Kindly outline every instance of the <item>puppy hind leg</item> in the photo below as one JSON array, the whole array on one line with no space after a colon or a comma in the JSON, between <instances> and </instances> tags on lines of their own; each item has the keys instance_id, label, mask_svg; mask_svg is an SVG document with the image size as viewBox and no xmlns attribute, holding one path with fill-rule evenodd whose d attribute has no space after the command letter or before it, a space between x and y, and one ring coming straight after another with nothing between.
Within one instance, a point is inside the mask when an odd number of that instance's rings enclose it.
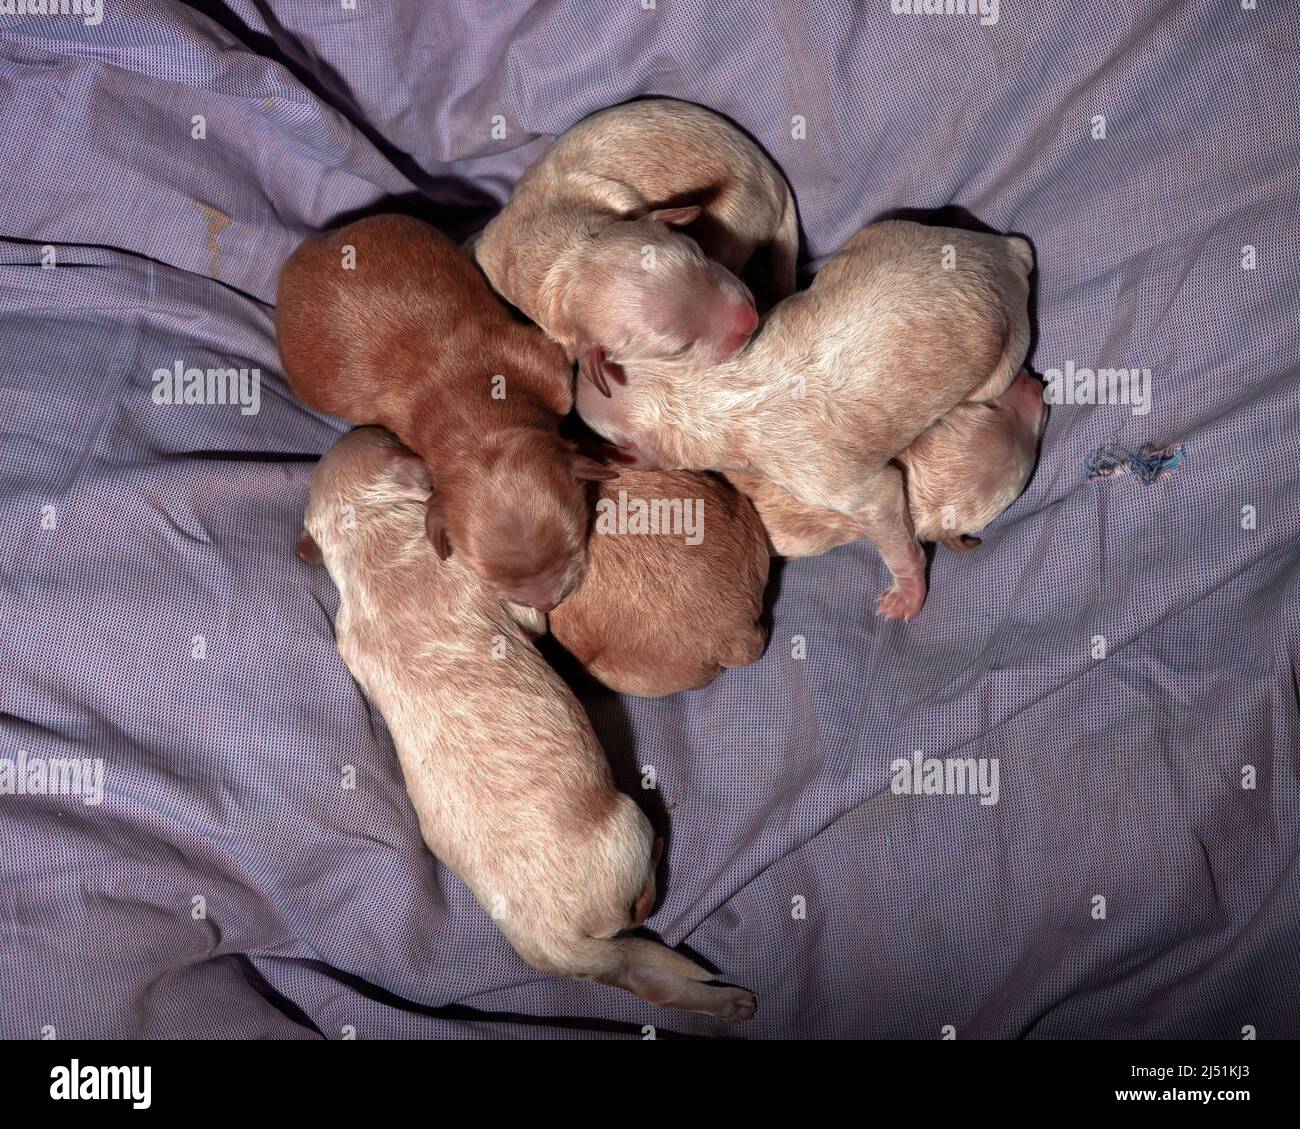
<instances>
[{"instance_id":1,"label":"puppy hind leg","mask_svg":"<svg viewBox=\"0 0 1300 1129\"><path fill-rule=\"evenodd\" d=\"M713 976L687 958L660 944L643 938L623 937L605 943L618 946L621 958L615 967L597 977L600 982L626 990L658 1006L682 1009L715 1016L731 1023L751 1019L756 1010L756 996L746 989L712 984Z\"/></svg>"},{"instance_id":2,"label":"puppy hind leg","mask_svg":"<svg viewBox=\"0 0 1300 1129\"><path fill-rule=\"evenodd\" d=\"M627 991L657 1005L708 1014L733 1022L751 1018L757 1009L755 995L747 989L716 985L714 975L683 955L649 938L621 935L602 937L576 935L568 932L540 937L534 932L509 931L506 935L524 961L545 972L595 981Z\"/></svg>"},{"instance_id":3,"label":"puppy hind leg","mask_svg":"<svg viewBox=\"0 0 1300 1129\"><path fill-rule=\"evenodd\" d=\"M854 511L854 516L883 559L893 578L893 585L877 599L877 613L888 619L911 620L919 613L926 597L925 555L916 537L908 506L902 474L897 467L892 465L885 468L872 483L867 500Z\"/></svg>"}]
</instances>

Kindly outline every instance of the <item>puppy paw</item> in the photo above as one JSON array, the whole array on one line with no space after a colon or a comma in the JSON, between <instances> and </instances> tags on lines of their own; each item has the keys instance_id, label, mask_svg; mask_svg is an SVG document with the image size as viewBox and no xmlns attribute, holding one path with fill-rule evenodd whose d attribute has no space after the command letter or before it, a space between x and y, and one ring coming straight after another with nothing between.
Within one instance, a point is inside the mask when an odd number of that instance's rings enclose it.
<instances>
[{"instance_id":1,"label":"puppy paw","mask_svg":"<svg viewBox=\"0 0 1300 1129\"><path fill-rule=\"evenodd\" d=\"M727 1022L733 1023L746 1021L753 1018L756 1012L757 1002L755 994L747 989L739 988L717 988L716 993L717 1008L712 1013Z\"/></svg>"},{"instance_id":2,"label":"puppy paw","mask_svg":"<svg viewBox=\"0 0 1300 1129\"><path fill-rule=\"evenodd\" d=\"M910 621L918 614L924 603L927 589L923 578L916 579L896 579L894 584L877 599L877 614L887 619Z\"/></svg>"}]
</instances>

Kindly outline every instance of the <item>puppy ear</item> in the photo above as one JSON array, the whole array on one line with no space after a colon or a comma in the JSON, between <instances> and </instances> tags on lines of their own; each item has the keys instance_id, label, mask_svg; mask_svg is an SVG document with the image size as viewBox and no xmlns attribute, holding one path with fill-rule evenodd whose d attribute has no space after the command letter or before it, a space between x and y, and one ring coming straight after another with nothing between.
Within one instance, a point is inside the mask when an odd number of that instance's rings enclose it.
<instances>
[{"instance_id":1,"label":"puppy ear","mask_svg":"<svg viewBox=\"0 0 1300 1129\"><path fill-rule=\"evenodd\" d=\"M396 454L393 460L393 474L398 483L409 488L427 493L433 489L427 466L422 459L412 454Z\"/></svg>"},{"instance_id":2,"label":"puppy ear","mask_svg":"<svg viewBox=\"0 0 1300 1129\"><path fill-rule=\"evenodd\" d=\"M604 465L589 457L578 453L569 454L569 464L573 476L580 481L606 481L619 477L618 469Z\"/></svg>"},{"instance_id":3,"label":"puppy ear","mask_svg":"<svg viewBox=\"0 0 1300 1129\"><path fill-rule=\"evenodd\" d=\"M603 346L597 343L584 340L578 346L578 362L580 374L585 377L606 397L611 397L609 379L612 375L616 379L621 378L621 368L607 360Z\"/></svg>"},{"instance_id":4,"label":"puppy ear","mask_svg":"<svg viewBox=\"0 0 1300 1129\"><path fill-rule=\"evenodd\" d=\"M701 206L691 205L679 207L658 209L649 212L646 218L672 226L684 226L694 222L702 212Z\"/></svg>"},{"instance_id":5,"label":"puppy ear","mask_svg":"<svg viewBox=\"0 0 1300 1129\"><path fill-rule=\"evenodd\" d=\"M451 549L447 534L445 513L441 497L435 492L428 497L425 502L426 513L425 518L425 527L426 535L440 560L446 561L450 555Z\"/></svg>"},{"instance_id":6,"label":"puppy ear","mask_svg":"<svg viewBox=\"0 0 1300 1129\"><path fill-rule=\"evenodd\" d=\"M310 534L304 531L297 542L297 553L301 560L310 565L323 565L323 555L319 547Z\"/></svg>"}]
</instances>

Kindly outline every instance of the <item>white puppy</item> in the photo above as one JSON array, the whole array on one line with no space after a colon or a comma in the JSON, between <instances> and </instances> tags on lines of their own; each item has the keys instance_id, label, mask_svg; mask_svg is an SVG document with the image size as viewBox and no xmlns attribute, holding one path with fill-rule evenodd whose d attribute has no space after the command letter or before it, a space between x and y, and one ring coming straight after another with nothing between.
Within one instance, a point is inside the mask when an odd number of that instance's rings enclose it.
<instances>
[{"instance_id":1,"label":"white puppy","mask_svg":"<svg viewBox=\"0 0 1300 1129\"><path fill-rule=\"evenodd\" d=\"M473 246L473 254L496 289L578 359L582 373L604 390L620 364L687 354L702 363L724 360L745 345L758 322L754 298L740 277L748 275L758 291L761 310L793 292L798 242L797 214L790 190L776 167L748 137L720 115L697 105L668 99L646 99L602 110L567 130L521 178L510 200Z\"/></svg>"},{"instance_id":2,"label":"white puppy","mask_svg":"<svg viewBox=\"0 0 1300 1129\"><path fill-rule=\"evenodd\" d=\"M441 561L425 533L425 505L431 493L425 464L382 429L362 428L343 437L321 460L313 477L301 551L305 559L323 559L341 595L336 631L340 655L387 721L427 846L465 883L524 959L546 972L600 980L658 1003L738 1020L753 1016L753 993L708 983L713 976L685 957L649 939L619 935L639 925L653 906L657 845L647 819L633 800L615 790L606 760L580 704L534 648L527 634L546 630L541 612L500 602L454 557Z\"/></svg>"}]
</instances>

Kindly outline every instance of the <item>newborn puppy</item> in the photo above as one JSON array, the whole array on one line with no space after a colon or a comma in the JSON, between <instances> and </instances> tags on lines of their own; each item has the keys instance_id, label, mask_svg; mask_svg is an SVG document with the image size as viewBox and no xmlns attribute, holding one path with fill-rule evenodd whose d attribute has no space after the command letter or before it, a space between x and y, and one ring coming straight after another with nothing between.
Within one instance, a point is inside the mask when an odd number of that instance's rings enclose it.
<instances>
[{"instance_id":1,"label":"newborn puppy","mask_svg":"<svg viewBox=\"0 0 1300 1129\"><path fill-rule=\"evenodd\" d=\"M1038 445L1047 413L1042 384L1023 369L1004 393L991 401L966 401L938 420L897 457L905 474L910 511L918 539L941 542L961 552L978 546L981 540L974 536L1015 501L1027 483L1035 465Z\"/></svg>"},{"instance_id":2,"label":"newborn puppy","mask_svg":"<svg viewBox=\"0 0 1300 1129\"><path fill-rule=\"evenodd\" d=\"M658 697L705 686L725 668L749 665L761 656L768 633L760 622L769 561L763 527L749 500L714 477L683 472L628 471L615 483L600 483L594 527L588 545L589 570L581 588L550 615L550 630L560 644L597 680L614 690L644 697ZM639 514L649 514L659 532L633 533Z\"/></svg>"},{"instance_id":3,"label":"newborn puppy","mask_svg":"<svg viewBox=\"0 0 1300 1129\"><path fill-rule=\"evenodd\" d=\"M852 519L875 544L894 580L877 604L880 615L911 620L919 611L925 598L925 560L913 528L902 471L893 460L959 402L993 400L1006 390L1024 360L1029 340L1027 305L1032 253L1023 239L889 221L862 229L827 263L809 289L787 298L768 315L762 330L740 355L711 369L682 362L632 365L611 399L579 385L578 408L588 425L618 446L628 465L757 473L779 484L805 505L832 509Z\"/></svg>"},{"instance_id":4,"label":"newborn puppy","mask_svg":"<svg viewBox=\"0 0 1300 1129\"><path fill-rule=\"evenodd\" d=\"M794 291L798 237L797 214L789 188L773 164L751 140L718 114L687 102L658 99L632 102L593 114L566 131L521 178L509 202L484 230L473 251L494 287L578 359L581 372L603 389L619 364L677 357L710 364L724 360L742 348L759 322L752 295L738 277L749 265L761 278L765 307ZM689 226L691 238L677 230Z\"/></svg>"},{"instance_id":5,"label":"newborn puppy","mask_svg":"<svg viewBox=\"0 0 1300 1129\"><path fill-rule=\"evenodd\" d=\"M993 401L961 403L922 434L895 459L904 469L910 515L918 540L941 542L953 550L966 551L981 544L975 534L1007 508L1022 491L1032 471L1046 413L1042 384L1022 370L1005 393ZM774 555L784 557L814 556L866 535L859 525L844 514L799 503L789 492L759 475L731 474L728 480L750 498L762 519Z\"/></svg>"},{"instance_id":6,"label":"newborn puppy","mask_svg":"<svg viewBox=\"0 0 1300 1129\"><path fill-rule=\"evenodd\" d=\"M286 377L297 395L310 406L357 424L383 424L426 460L439 487L428 507L428 535L442 557L452 552L501 598L549 611L577 587L584 573L588 510L585 481L614 473L577 453L559 436L558 423L572 405L572 372L561 351L534 328L516 322L461 250L430 226L412 218L390 215L370 218L307 239L286 262L279 279L277 330Z\"/></svg>"},{"instance_id":7,"label":"newborn puppy","mask_svg":"<svg viewBox=\"0 0 1300 1129\"><path fill-rule=\"evenodd\" d=\"M657 849L649 822L634 801L614 789L606 759L579 704L524 634L544 627L539 613L502 604L456 558L442 562L424 534L425 501L430 489L425 464L379 429L365 427L342 438L322 457L313 477L300 552L323 558L340 593L336 632L340 656L387 721L426 844L468 887L526 962L549 973L600 980L661 1004L737 1020L752 1017L756 1001L749 991L710 984L711 975L685 957L653 941L618 934L639 926L654 904Z\"/></svg>"}]
</instances>

